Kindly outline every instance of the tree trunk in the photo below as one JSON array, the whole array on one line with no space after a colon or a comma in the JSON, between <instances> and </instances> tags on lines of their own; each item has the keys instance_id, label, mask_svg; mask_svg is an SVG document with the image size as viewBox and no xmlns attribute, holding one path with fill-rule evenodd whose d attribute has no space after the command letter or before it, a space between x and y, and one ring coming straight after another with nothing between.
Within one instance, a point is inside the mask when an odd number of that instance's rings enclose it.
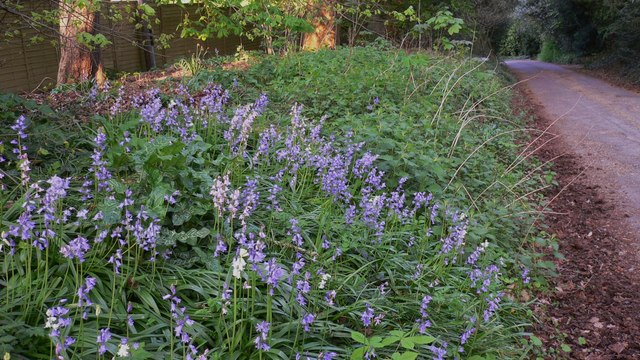
<instances>
[{"instance_id":1,"label":"tree trunk","mask_svg":"<svg viewBox=\"0 0 640 360\"><path fill-rule=\"evenodd\" d=\"M104 71L104 65L102 55L102 50L100 46L95 46L91 52L91 75L95 80L95 81L98 86L102 86L106 80L106 75ZM96 11L94 14L94 24L92 27L92 33L93 35L97 34L97 29L99 28L100 20L100 12Z\"/></svg>"},{"instance_id":2,"label":"tree trunk","mask_svg":"<svg viewBox=\"0 0 640 360\"><path fill-rule=\"evenodd\" d=\"M316 50L327 47L328 48L334 49L336 45L335 12L335 4L336 0L319 1L317 0L308 0L308 10L311 18L311 22L314 27L314 32L304 34L303 39L303 50Z\"/></svg>"},{"instance_id":3,"label":"tree trunk","mask_svg":"<svg viewBox=\"0 0 640 360\"><path fill-rule=\"evenodd\" d=\"M92 10L93 4L92 0L84 6L77 6L74 1L66 0L59 0L60 36L60 60L58 68L57 84L71 83L89 80L90 78L95 77L97 81L103 82L105 78L103 69L101 53L99 46L92 50L78 41L78 36L83 33L96 34L96 20L99 20L99 15Z\"/></svg>"},{"instance_id":4,"label":"tree trunk","mask_svg":"<svg viewBox=\"0 0 640 360\"><path fill-rule=\"evenodd\" d=\"M141 29L142 46L144 53L146 69L149 70L157 67L156 60L153 34L148 22L145 19L143 15L141 10L138 10L139 19L141 23L142 28ZM146 1L142 0L138 0L138 6L141 6Z\"/></svg>"}]
</instances>

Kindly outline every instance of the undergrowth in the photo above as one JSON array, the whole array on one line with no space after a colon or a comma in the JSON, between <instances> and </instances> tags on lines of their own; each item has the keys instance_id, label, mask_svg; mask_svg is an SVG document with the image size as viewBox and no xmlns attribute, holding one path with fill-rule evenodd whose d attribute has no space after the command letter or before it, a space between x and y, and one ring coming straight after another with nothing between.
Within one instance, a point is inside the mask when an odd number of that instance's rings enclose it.
<instances>
[{"instance_id":1,"label":"undergrowth","mask_svg":"<svg viewBox=\"0 0 640 360\"><path fill-rule=\"evenodd\" d=\"M534 161L521 156L515 142L529 133L510 114L508 89L491 68L476 62L365 48L267 58L246 71L200 70L181 85L158 83L159 88L128 96L117 90L87 94L86 105L109 104L110 114L97 114L90 125L53 121L46 110L12 97L14 115L1 119L7 132L2 135L2 209L0 351L14 358L255 359L312 359L521 358L530 347L526 331L532 315L519 299L522 290L543 283L539 271L553 267L538 257L533 248L551 245L533 230L539 188L543 183Z\"/></svg>"}]
</instances>

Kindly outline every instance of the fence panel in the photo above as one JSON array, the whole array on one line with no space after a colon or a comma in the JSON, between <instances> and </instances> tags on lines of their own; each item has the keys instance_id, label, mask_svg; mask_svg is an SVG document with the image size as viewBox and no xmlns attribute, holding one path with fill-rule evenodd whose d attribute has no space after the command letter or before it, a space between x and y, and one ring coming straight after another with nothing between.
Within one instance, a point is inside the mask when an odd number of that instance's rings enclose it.
<instances>
[{"instance_id":1,"label":"fence panel","mask_svg":"<svg viewBox=\"0 0 640 360\"><path fill-rule=\"evenodd\" d=\"M20 24L19 28L9 37L0 34L0 92L23 92L55 86L59 57L59 50L55 36L51 37L57 29L52 28L47 30L49 37L43 37L41 32L25 24L18 15L0 9L0 28L12 24ZM169 48L156 50L156 60L159 67L172 63L180 57L188 57L196 51L198 45L203 46L209 56L215 55L215 48L221 54L232 54L241 43L245 49L255 50L260 47L259 41L250 41L233 35L223 39L210 39L204 42L193 39L181 39L178 27L185 15L193 18L196 14L194 5L164 5L156 7L156 15L161 24L152 24L152 30L155 36L159 34L169 34L174 36L169 42ZM106 69L129 72L141 71L145 69L144 51L137 42L140 33L135 28L135 23L126 18L114 24L107 16L103 16L100 24L101 30L113 44L102 49L103 62ZM54 2L26 1L20 12L24 14L51 8ZM122 8L125 4L120 3L114 6ZM103 12L109 12L108 7Z\"/></svg>"}]
</instances>

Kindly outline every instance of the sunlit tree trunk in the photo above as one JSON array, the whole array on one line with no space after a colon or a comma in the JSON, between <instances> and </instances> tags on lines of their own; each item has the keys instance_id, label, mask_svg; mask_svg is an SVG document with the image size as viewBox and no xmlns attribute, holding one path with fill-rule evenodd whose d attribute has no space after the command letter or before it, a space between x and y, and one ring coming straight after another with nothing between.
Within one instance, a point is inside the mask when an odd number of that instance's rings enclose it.
<instances>
[{"instance_id":1,"label":"sunlit tree trunk","mask_svg":"<svg viewBox=\"0 0 640 360\"><path fill-rule=\"evenodd\" d=\"M78 37L83 33L96 34L97 21L99 20L99 13L94 11L95 1L88 1L81 5L75 0L59 0L60 58L58 69L57 84L71 83L88 80L95 76L97 82L101 83L105 80L102 62L102 58L99 46L92 50L78 41Z\"/></svg>"},{"instance_id":2,"label":"sunlit tree trunk","mask_svg":"<svg viewBox=\"0 0 640 360\"><path fill-rule=\"evenodd\" d=\"M311 22L314 27L314 32L304 34L303 41L303 50L316 50L322 48L335 48L336 44L335 13L335 4L336 0L320 1L322 0L308 0L308 6Z\"/></svg>"}]
</instances>

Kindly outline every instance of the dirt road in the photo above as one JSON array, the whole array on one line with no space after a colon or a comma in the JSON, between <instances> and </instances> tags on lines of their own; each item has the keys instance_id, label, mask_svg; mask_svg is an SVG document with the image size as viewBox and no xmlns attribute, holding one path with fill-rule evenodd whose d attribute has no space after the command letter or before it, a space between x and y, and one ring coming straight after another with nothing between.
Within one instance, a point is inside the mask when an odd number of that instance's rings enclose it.
<instances>
[{"instance_id":1,"label":"dirt road","mask_svg":"<svg viewBox=\"0 0 640 360\"><path fill-rule=\"evenodd\" d=\"M549 129L550 134L544 137L546 144L539 154L544 160L553 160L558 177L559 188L546 196L554 198L551 209L559 214L547 216L546 221L559 238L562 253L566 256L566 260L557 262L559 275L554 281L555 292L550 299L550 303L541 316L545 318L547 327L540 329L547 345L552 346L567 342L573 348L569 358L595 359L640 359L640 94L613 86L603 81L558 65L525 60L507 61L506 66L522 81L520 94L535 108L540 130Z\"/></svg>"}]
</instances>

